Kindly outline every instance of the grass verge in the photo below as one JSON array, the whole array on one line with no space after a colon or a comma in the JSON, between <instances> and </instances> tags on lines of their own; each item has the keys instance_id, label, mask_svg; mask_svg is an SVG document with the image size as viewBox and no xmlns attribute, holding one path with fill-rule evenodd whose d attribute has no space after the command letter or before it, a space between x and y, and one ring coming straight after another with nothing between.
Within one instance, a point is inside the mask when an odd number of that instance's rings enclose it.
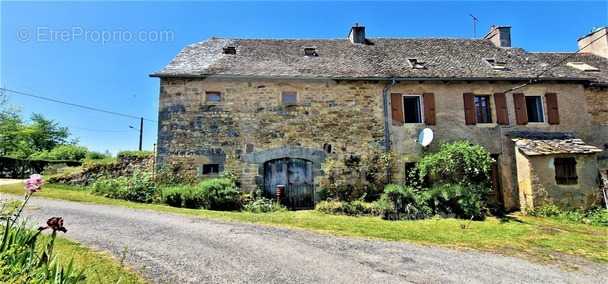
<instances>
[{"instance_id":1,"label":"grass verge","mask_svg":"<svg viewBox=\"0 0 608 284\"><path fill-rule=\"evenodd\" d=\"M458 249L471 249L526 258L536 262L557 264L557 266L568 269L578 269L568 264L568 257L581 257L599 263L608 263L608 228L577 224L566 224L547 219L516 215L510 215L504 218L489 218L485 221L473 221L467 229L462 229L460 225L466 225L467 220L445 219L431 219L412 221L388 221L375 217L353 217L322 214L315 211L295 211L268 213L228 212L186 209L154 204L143 204L105 198L91 195L86 191L78 191L55 188L48 184L42 191L36 193L37 196L75 201L121 206L133 208L169 212L214 219L290 227L321 233L343 236L408 242L425 245L436 245ZM22 184L0 186L0 192L19 194L23 193Z\"/></svg>"},{"instance_id":2,"label":"grass verge","mask_svg":"<svg viewBox=\"0 0 608 284\"><path fill-rule=\"evenodd\" d=\"M150 283L136 273L122 264L122 261L115 258L106 253L94 251L78 243L70 241L64 238L57 238L55 243L54 250L58 255L60 261L67 264L72 256L74 261L75 266L79 268L85 268L84 275L87 277L83 283L108 284L120 283L127 284L141 284Z\"/></svg>"}]
</instances>

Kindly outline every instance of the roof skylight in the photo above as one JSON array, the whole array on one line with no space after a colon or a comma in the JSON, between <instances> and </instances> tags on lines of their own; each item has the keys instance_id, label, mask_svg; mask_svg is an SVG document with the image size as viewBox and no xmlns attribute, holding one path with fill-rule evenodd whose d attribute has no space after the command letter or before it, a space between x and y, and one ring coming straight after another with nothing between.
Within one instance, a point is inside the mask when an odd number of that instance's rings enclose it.
<instances>
[{"instance_id":1,"label":"roof skylight","mask_svg":"<svg viewBox=\"0 0 608 284\"><path fill-rule=\"evenodd\" d=\"M499 61L493 58L484 58L485 61L495 70L508 70L507 65L507 63L503 61Z\"/></svg>"},{"instance_id":2,"label":"roof skylight","mask_svg":"<svg viewBox=\"0 0 608 284\"><path fill-rule=\"evenodd\" d=\"M568 66L581 70L587 72L595 72L600 71L599 69L583 62L568 62L567 65Z\"/></svg>"},{"instance_id":3,"label":"roof skylight","mask_svg":"<svg viewBox=\"0 0 608 284\"><path fill-rule=\"evenodd\" d=\"M425 62L420 61L419 62L417 58L407 58L408 61L412 67L412 69L426 69Z\"/></svg>"},{"instance_id":4,"label":"roof skylight","mask_svg":"<svg viewBox=\"0 0 608 284\"><path fill-rule=\"evenodd\" d=\"M304 50L304 55L307 56L315 57L319 56L317 52L316 53L316 48L312 47L305 47Z\"/></svg>"},{"instance_id":5,"label":"roof skylight","mask_svg":"<svg viewBox=\"0 0 608 284\"><path fill-rule=\"evenodd\" d=\"M236 54L236 46L227 46L223 48L223 53L226 54Z\"/></svg>"}]
</instances>

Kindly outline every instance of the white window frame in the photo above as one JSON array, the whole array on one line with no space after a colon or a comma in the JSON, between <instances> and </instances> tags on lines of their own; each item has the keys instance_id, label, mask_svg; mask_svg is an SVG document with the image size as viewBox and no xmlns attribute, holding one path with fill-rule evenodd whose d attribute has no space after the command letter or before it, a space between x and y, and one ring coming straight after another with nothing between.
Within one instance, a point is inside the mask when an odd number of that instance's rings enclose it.
<instances>
[{"instance_id":1,"label":"white window frame","mask_svg":"<svg viewBox=\"0 0 608 284\"><path fill-rule=\"evenodd\" d=\"M425 123L424 120L424 105L423 96L418 94L403 94L402 97L401 102L403 106L403 117L404 125L421 125ZM406 97L418 97L419 101L418 106L420 118L420 122L416 122L414 123L410 122L406 122L405 116L406 112L406 109L404 99Z\"/></svg>"},{"instance_id":2,"label":"white window frame","mask_svg":"<svg viewBox=\"0 0 608 284\"><path fill-rule=\"evenodd\" d=\"M542 121L540 122L534 122L530 121L530 116L528 115L528 124L546 124L547 122L547 116L545 112L545 103L543 97L543 95L537 94L527 94L525 95L526 109L526 114L528 114L528 110L529 105L527 99L529 97L538 97L540 101L540 112L542 115Z\"/></svg>"}]
</instances>

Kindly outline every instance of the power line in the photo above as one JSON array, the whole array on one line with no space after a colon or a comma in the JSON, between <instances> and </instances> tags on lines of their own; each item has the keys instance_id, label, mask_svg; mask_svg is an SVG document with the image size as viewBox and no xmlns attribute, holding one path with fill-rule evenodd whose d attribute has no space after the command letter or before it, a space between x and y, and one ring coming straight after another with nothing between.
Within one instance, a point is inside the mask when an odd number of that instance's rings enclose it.
<instances>
[{"instance_id":1,"label":"power line","mask_svg":"<svg viewBox=\"0 0 608 284\"><path fill-rule=\"evenodd\" d=\"M76 129L90 131L101 132L118 133L132 132L132 130L123 130L125 131L117 130L104 130L96 129L82 128L80 127L66 126L70 129Z\"/></svg>"},{"instance_id":2,"label":"power line","mask_svg":"<svg viewBox=\"0 0 608 284\"><path fill-rule=\"evenodd\" d=\"M552 69L563 64L565 62L569 60L573 57L578 53L595 42L606 36L606 34L603 35L590 42L586 45L576 51L552 66L541 72L528 82L505 91L505 94L512 91L525 87L532 84L538 83L541 76Z\"/></svg>"},{"instance_id":3,"label":"power line","mask_svg":"<svg viewBox=\"0 0 608 284\"><path fill-rule=\"evenodd\" d=\"M72 106L86 109L104 113L120 116L125 117L137 119L141 119L141 117L134 116L120 113L101 109L77 104L58 100L35 95L22 92L4 88L0 88L1 91L5 91L26 96L32 97L40 99L54 102L58 103ZM157 122L157 121L149 119L144 119L144 120L152 122Z\"/></svg>"}]
</instances>

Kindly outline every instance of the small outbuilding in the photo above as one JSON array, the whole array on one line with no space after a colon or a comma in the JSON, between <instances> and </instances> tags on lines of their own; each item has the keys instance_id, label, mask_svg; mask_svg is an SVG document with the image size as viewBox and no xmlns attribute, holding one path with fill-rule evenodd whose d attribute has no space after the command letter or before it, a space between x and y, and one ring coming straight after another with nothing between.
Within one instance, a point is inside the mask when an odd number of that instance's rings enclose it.
<instances>
[{"instance_id":1,"label":"small outbuilding","mask_svg":"<svg viewBox=\"0 0 608 284\"><path fill-rule=\"evenodd\" d=\"M570 133L516 131L507 134L515 144L515 152L519 198L522 211L535 208L542 205L553 204L561 208L587 209L602 203L602 194L597 182L598 172L598 165L597 156L602 150L594 146L585 144L581 139L577 139Z\"/></svg>"}]
</instances>

